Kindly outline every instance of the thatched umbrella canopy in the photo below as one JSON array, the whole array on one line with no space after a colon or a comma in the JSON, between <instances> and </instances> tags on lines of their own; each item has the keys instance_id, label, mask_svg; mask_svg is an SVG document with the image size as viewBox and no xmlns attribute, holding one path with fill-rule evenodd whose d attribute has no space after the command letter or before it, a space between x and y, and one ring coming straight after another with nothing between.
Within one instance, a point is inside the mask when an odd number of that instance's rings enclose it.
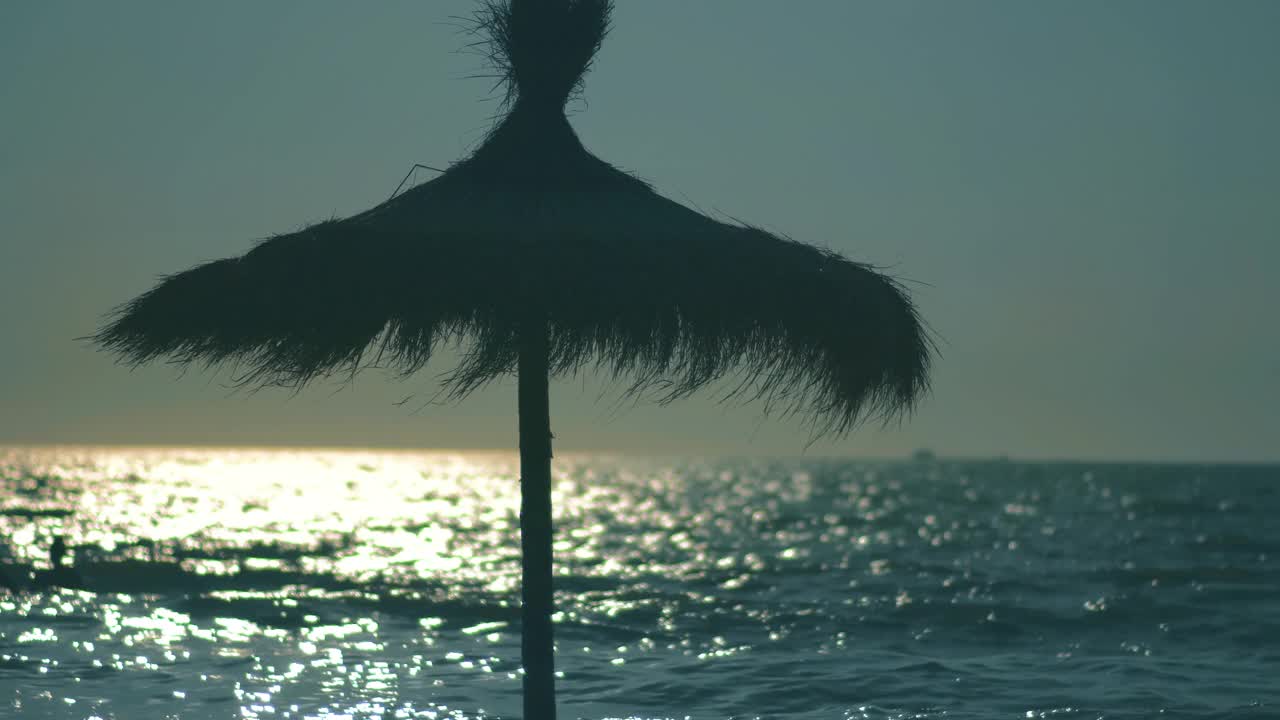
<instances>
[{"instance_id":1,"label":"thatched umbrella canopy","mask_svg":"<svg viewBox=\"0 0 1280 720\"><path fill-rule=\"evenodd\" d=\"M436 178L359 214L270 238L240 257L211 262L167 278L120 309L94 340L134 364L161 358L196 364L235 363L245 383L300 386L318 377L375 364L410 374L422 368L444 343L465 343L463 359L447 377L447 388L459 397L497 377L518 374L520 422L526 717L552 718L550 433L547 379L592 367L627 381L630 392L655 391L663 400L683 396L733 373L738 394L808 418L817 432L845 432L867 416L888 417L911 407L926 389L931 343L901 285L864 264L754 228L712 219L658 195L648 184L587 152L564 115L564 105L582 81L607 31L612 0L487 0L477 15L489 54L506 82L506 114L475 152Z\"/></svg>"}]
</instances>

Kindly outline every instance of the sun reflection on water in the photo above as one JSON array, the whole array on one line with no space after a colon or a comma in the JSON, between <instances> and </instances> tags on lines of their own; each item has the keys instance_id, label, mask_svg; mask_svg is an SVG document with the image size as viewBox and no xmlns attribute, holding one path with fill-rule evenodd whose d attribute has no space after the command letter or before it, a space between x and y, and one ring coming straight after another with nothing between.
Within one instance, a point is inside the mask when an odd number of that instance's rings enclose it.
<instances>
[{"instance_id":1,"label":"sun reflection on water","mask_svg":"<svg viewBox=\"0 0 1280 720\"><path fill-rule=\"evenodd\" d=\"M502 671L506 680L515 678L507 632L519 570L511 539L518 528L514 468L508 458L395 452L88 448L35 451L13 449L0 459L10 499L4 505L4 584L26 591L3 600L4 617L27 619L18 633L4 625L5 651L0 664L67 676L77 685L113 674L169 679L180 664L199 666L201 671L181 674L191 685L153 696L189 707L235 701L242 717L379 713L397 703L399 678L416 678L431 668L429 686L442 688L461 675ZM505 652L458 653L433 651L446 619L406 620L432 611L448 613L448 624L470 623L459 632ZM65 701L95 706L95 697L60 683L56 689L18 694L17 704ZM65 568L53 568L49 550L57 537L71 550ZM422 718L451 715L445 704L428 702L421 707ZM275 698L286 687L303 692L302 703L279 704ZM104 713L123 699L108 690L96 699ZM412 704L394 707L397 717L419 716ZM57 659L32 653L39 646L57 650ZM507 619L476 623L497 612Z\"/></svg>"},{"instance_id":2,"label":"sun reflection on water","mask_svg":"<svg viewBox=\"0 0 1280 720\"><path fill-rule=\"evenodd\" d=\"M995 658L945 666L960 691L987 697L1013 671L1048 678L1100 651L1159 660L1186 621L1183 612L1211 592L1216 578L1248 584L1254 570L1205 570L1219 543L1209 516L1232 529L1235 515L1262 504L1189 477L1151 489L1137 480L1103 480L1090 473L1048 477L999 465L939 467L845 462L651 461L558 457L555 483L558 653L564 703L580 716L688 715L688 707L715 707L712 718L761 712L858 717L962 717L935 700L920 713L878 709L866 700L896 696L906 708L937 691L938 668L914 656ZM0 678L0 711L21 717L468 718L518 715L520 683L518 484L515 457L450 453L188 449L14 448L0 451ZM1042 667L1013 652L1016 637L1032 638L1048 659ZM1181 575L1165 567L1170 546L1200 563ZM1066 702L1033 710L1041 716L1082 717ZM1162 512L1184 506L1198 514L1186 524ZM56 538L66 545L63 569L52 565Z\"/></svg>"}]
</instances>

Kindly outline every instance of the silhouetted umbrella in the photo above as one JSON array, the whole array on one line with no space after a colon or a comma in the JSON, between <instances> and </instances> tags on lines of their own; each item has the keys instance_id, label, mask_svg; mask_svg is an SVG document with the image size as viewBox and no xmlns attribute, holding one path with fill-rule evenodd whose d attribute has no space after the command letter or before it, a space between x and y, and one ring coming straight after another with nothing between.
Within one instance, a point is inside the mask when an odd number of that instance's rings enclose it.
<instances>
[{"instance_id":1,"label":"silhouetted umbrella","mask_svg":"<svg viewBox=\"0 0 1280 720\"><path fill-rule=\"evenodd\" d=\"M658 195L644 182L591 155L581 144L563 113L607 32L611 0L489 0L477 15L488 51L506 84L506 114L476 151L438 177L351 218L327 221L264 241L242 257L215 261L172 276L123 307L94 340L136 364L164 356L180 363L236 363L242 382L298 386L318 377L375 364L413 373L445 342L467 342L459 364L446 378L446 387L457 397L507 373L518 375L523 569L523 651L526 718L553 718L552 577L548 378L592 367L628 380L627 390L673 400L736 372L735 394L805 416L817 432L845 432L865 417L888 417L912 406L926 388L931 343L901 285L861 263L754 228L714 220Z\"/></svg>"}]
</instances>

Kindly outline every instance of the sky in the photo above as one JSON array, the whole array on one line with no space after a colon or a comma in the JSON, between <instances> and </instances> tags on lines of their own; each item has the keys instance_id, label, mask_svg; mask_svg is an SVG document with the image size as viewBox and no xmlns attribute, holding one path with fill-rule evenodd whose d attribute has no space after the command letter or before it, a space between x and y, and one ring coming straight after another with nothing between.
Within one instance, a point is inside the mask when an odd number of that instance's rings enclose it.
<instances>
[{"instance_id":1,"label":"sky","mask_svg":"<svg viewBox=\"0 0 1280 720\"><path fill-rule=\"evenodd\" d=\"M911 418L808 446L803 426L703 395L665 407L620 405L615 389L588 375L552 384L553 427L559 449L665 453L898 456L924 446L946 455L1089 460L1280 461L1280 283L1280 132L1280 4L1271 0L1082 2L854 0L621 0L610 37L569 116L589 150L653 183L666 196L886 267L907 283L941 346L930 394ZM501 382L457 404L430 404L448 357L405 382L372 373L303 390L232 391L225 376L159 365L131 371L75 339L94 331L108 310L147 289L162 275L248 250L256 239L369 207L385 199L414 162L442 167L474 150L498 110L482 58L468 52L459 23L476 5L465 0L355 4L335 0L197 3L6 2L0 5L0 443L233 444L515 448L515 382Z\"/></svg>"}]
</instances>

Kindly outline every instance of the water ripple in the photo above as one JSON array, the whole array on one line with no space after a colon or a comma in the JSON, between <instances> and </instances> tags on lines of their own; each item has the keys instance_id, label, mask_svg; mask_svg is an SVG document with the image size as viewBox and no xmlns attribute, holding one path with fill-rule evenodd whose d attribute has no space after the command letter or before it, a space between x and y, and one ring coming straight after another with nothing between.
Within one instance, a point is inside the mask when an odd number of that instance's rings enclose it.
<instances>
[{"instance_id":1,"label":"water ripple","mask_svg":"<svg viewBox=\"0 0 1280 720\"><path fill-rule=\"evenodd\" d=\"M1280 476L1275 469L1061 464L622 459L558 457L556 484L557 630L562 706L568 717L1047 718L1273 717L1276 713L1280 582ZM17 717L470 718L519 716L518 484L514 457L455 454L173 449L0 449L0 585L0 699ZM65 568L52 567L50 553L56 537L65 545Z\"/></svg>"}]
</instances>

